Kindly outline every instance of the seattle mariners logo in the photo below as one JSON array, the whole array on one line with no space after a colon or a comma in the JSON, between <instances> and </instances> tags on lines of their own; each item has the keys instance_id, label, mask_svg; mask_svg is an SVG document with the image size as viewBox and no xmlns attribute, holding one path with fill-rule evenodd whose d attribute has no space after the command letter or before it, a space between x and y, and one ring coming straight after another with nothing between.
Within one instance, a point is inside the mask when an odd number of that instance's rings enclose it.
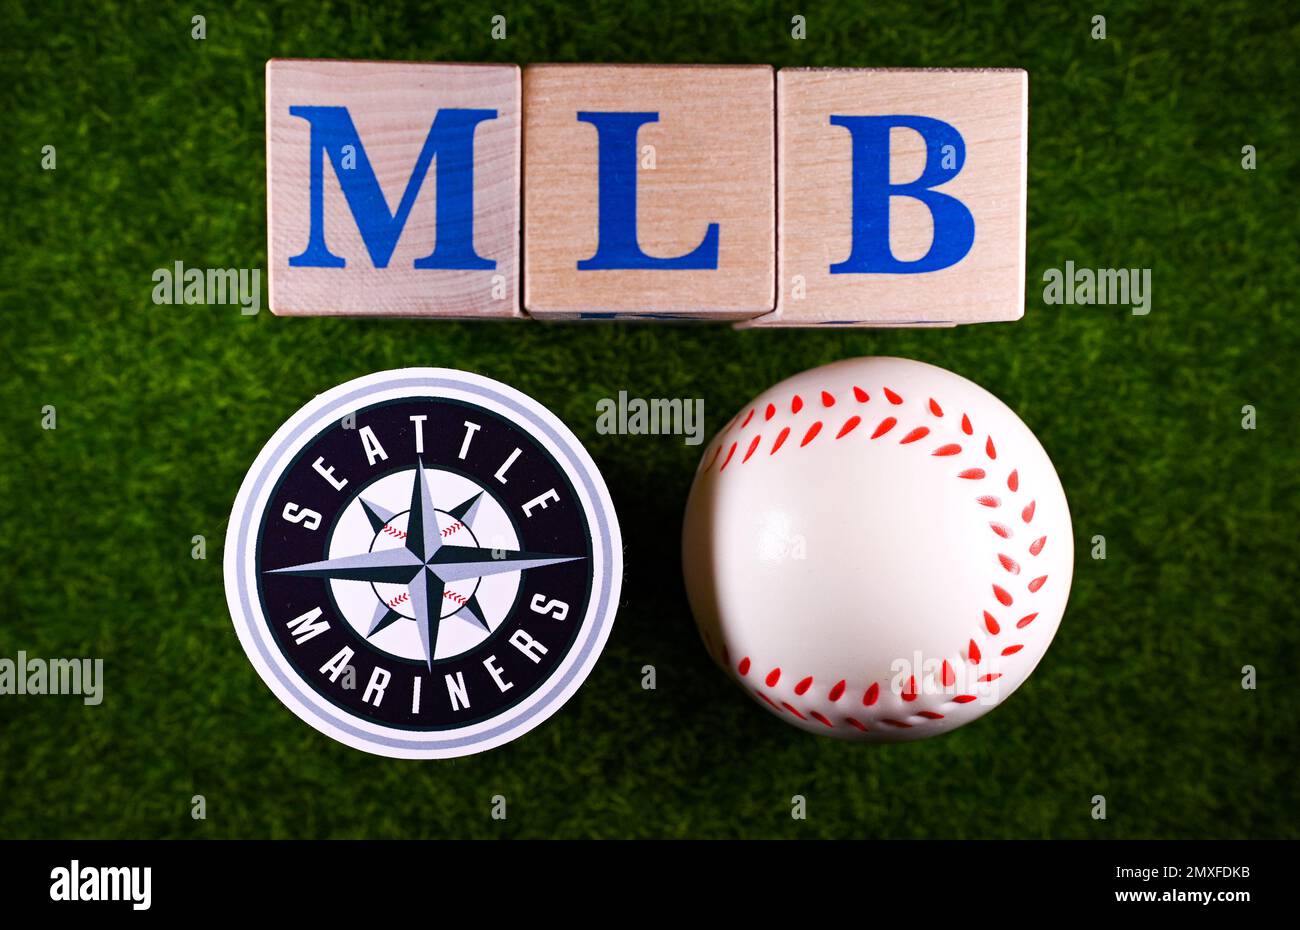
<instances>
[{"instance_id":1,"label":"seattle mariners logo","mask_svg":"<svg viewBox=\"0 0 1300 930\"><path fill-rule=\"evenodd\" d=\"M443 758L484 751L523 734L558 710L591 671L612 627L621 581L621 541L613 507L598 470L572 433L544 407L501 383L450 369L403 369L356 379L319 396L291 418L264 447L243 483L231 516L225 556L227 599L242 645L265 682L300 718L343 743L378 754L404 758Z\"/></svg>"}]
</instances>

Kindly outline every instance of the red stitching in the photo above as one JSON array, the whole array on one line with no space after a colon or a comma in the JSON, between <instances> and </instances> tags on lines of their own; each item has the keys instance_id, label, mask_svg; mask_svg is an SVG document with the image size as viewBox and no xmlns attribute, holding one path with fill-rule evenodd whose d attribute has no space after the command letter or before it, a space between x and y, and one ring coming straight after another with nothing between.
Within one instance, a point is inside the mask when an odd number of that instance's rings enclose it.
<instances>
[{"instance_id":1,"label":"red stitching","mask_svg":"<svg viewBox=\"0 0 1300 930\"><path fill-rule=\"evenodd\" d=\"M381 528L381 532L400 540L405 540L407 537L407 533L388 524L386 524Z\"/></svg>"},{"instance_id":2,"label":"red stitching","mask_svg":"<svg viewBox=\"0 0 1300 930\"><path fill-rule=\"evenodd\" d=\"M787 711L801 720L813 719L832 729L837 724L816 710L801 711L786 701L778 702L756 687L753 692L780 713ZM722 457L723 441L718 444L704 469L709 472L721 457L720 473L730 465L739 446L739 439L732 441ZM1000 636L1003 626L990 611L982 611L981 629L991 636ZM869 439L879 439L899 425L895 415L881 418ZM973 637L966 646L965 659L972 666L982 665L985 656ZM870 708L879 702L881 682L871 682L862 695L862 706ZM915 443L931 434L929 426L912 427L899 442L901 446ZM964 449L960 443L945 443L930 451L931 456L946 457L962 455ZM1006 553L997 554L1000 567L1012 576L1021 574L1021 563ZM982 482L989 476L985 468L973 467L956 472L957 479ZM834 438L843 439L860 426L863 418L857 414L847 417ZM1014 605L1014 596L1005 588L994 583L991 588L994 599L1005 608ZM915 676L910 676L899 695L908 704L920 698ZM805 432L798 447L806 447L818 437L825 423L815 419ZM833 683L825 695L832 704L841 700L848 688L846 680ZM806 676L797 680L792 692L801 698L814 689L814 676ZM784 674L780 666L775 666L763 678L762 685L769 689L777 688ZM762 433L754 434L737 466L747 463L761 444ZM1015 467L1006 474L1005 487L1013 495L1020 491L1020 473ZM783 447L793 428L784 425L773 442L768 454L773 455ZM945 688L955 685L957 676L947 659L941 669L941 681ZM987 508L1000 508L1003 500L995 494L977 495L975 502ZM931 710L917 711L910 720L923 722L944 719L944 714ZM989 522L990 529L1002 539L1011 539L1015 533L1004 523ZM890 405L898 407L905 403L904 398L887 386L881 392ZM927 398L925 408L933 417L944 418L944 410L935 398ZM838 722L870 733L869 724L847 715ZM974 428L968 413L962 413L959 426L963 435L974 436ZM1030 558L1040 555L1048 537L1039 536L1028 547ZM1024 524L1032 522L1037 504L1033 499L1019 513ZM997 459L997 448L991 435L986 437L984 452L990 462ZM883 717L879 722L904 730L920 724ZM740 677L747 677L752 668L751 657L745 656L735 668ZM851 388L856 402L867 404L872 396L856 384ZM1026 585L1030 594L1038 593L1049 577L1040 575ZM831 392L823 390L819 392L822 409L833 407L837 400ZM950 697L952 704L962 705L979 699L977 694L960 694ZM805 405L802 396L794 394L790 403L791 415L798 415ZM1015 629L1022 629L1036 620L1038 612L1030 612L1015 622ZM999 650L1001 656L1012 656L1025 648L1023 643L1013 643ZM775 418L777 406L768 402L763 409L763 423ZM1001 672L987 672L976 679L983 684L1003 677ZM745 430L759 407L750 409L738 429ZM740 417L736 415L719 436L729 432Z\"/></svg>"},{"instance_id":3,"label":"red stitching","mask_svg":"<svg viewBox=\"0 0 1300 930\"><path fill-rule=\"evenodd\" d=\"M445 528L441 530L441 537L446 538L464 528L464 524L460 521L456 521Z\"/></svg>"},{"instance_id":4,"label":"red stitching","mask_svg":"<svg viewBox=\"0 0 1300 930\"><path fill-rule=\"evenodd\" d=\"M452 591L444 591L443 597L456 603L463 606L468 602L468 598ZM409 592L404 592L391 600L385 602L387 606L391 609L410 600Z\"/></svg>"}]
</instances>

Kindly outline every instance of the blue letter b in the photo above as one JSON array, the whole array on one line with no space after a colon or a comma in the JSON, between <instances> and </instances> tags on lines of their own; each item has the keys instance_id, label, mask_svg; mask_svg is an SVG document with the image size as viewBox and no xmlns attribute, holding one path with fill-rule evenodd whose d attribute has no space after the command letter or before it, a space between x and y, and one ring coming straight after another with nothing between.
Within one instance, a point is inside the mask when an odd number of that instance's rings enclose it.
<instances>
[{"instance_id":1,"label":"blue letter b","mask_svg":"<svg viewBox=\"0 0 1300 930\"><path fill-rule=\"evenodd\" d=\"M846 260L830 266L830 274L863 273L914 274L935 271L951 266L964 259L974 243L975 222L968 208L954 197L931 189L952 179L960 172L965 160L964 139L952 125L934 118L906 115L868 116L830 116L830 123L848 128L852 138L852 252ZM911 197L924 203L933 219L933 238L927 255L914 261L896 260L890 247L890 203L892 197ZM926 144L926 162L920 177L906 184L890 183L890 130L896 126L919 132ZM944 165L945 153L952 165Z\"/></svg>"}]
</instances>

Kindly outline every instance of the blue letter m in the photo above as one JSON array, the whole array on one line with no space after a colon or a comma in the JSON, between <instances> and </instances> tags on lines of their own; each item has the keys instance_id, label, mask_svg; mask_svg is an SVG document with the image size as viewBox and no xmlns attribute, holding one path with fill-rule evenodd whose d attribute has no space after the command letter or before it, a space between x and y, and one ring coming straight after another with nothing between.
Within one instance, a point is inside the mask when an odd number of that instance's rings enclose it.
<instances>
[{"instance_id":1,"label":"blue letter m","mask_svg":"<svg viewBox=\"0 0 1300 930\"><path fill-rule=\"evenodd\" d=\"M328 106L293 106L289 112L310 122L310 232L308 245L302 253L289 259L290 267L346 268L345 259L332 253L326 244L324 225L324 159L327 154L374 266L382 269L388 265L431 164L436 155L436 240L433 252L413 262L416 269L453 269L492 270L497 262L478 256L473 243L474 135L479 122L497 117L496 109L442 109L436 115L396 212L391 212L347 108Z\"/></svg>"}]
</instances>

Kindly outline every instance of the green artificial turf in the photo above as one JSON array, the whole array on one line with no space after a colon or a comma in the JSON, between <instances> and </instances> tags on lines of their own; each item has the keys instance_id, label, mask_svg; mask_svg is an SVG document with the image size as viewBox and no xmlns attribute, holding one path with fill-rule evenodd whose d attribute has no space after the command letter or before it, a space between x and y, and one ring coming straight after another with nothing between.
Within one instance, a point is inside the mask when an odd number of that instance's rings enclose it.
<instances>
[{"instance_id":1,"label":"green artificial turf","mask_svg":"<svg viewBox=\"0 0 1300 930\"><path fill-rule=\"evenodd\" d=\"M0 837L1298 837L1297 744L1297 487L1296 52L1300 37L1294 8L1251 0L1204 3L1017 4L649 2L213 5L1 3L0 307L0 655L103 657L106 699L95 708L70 697L0 697ZM152 270L169 266L266 268L263 63L273 56L473 61L769 62L778 66L1020 66L1031 72L1027 309L1023 322L936 331L733 331L725 326L481 324L241 316L236 307L154 306ZM704 398L710 432L768 384L820 362L876 353L936 362L986 386L1021 414L1053 457L1072 505L1077 553L1073 594L1057 638L1037 672L1002 709L944 738L882 748L815 738L783 725L745 699L706 659L687 608L678 571L680 515L699 450L671 437L598 435L595 402L615 395ZM410 365L455 366L500 379L541 400L572 426L602 468L619 509L628 563L621 611L605 654L578 695L548 723L505 748L452 762L400 762L369 756L324 738L279 704L243 655L226 610L220 557L230 506L248 465L279 424L316 393L363 373ZM1042 272L1064 264L1153 269L1153 309L1044 306ZM490 16L508 14L508 40L490 39ZM190 38L193 13L207 14L207 40ZM789 38L794 12L807 16L807 40ZM1093 14L1107 15L1107 40L1089 38ZM495 794L508 797L508 820L490 818ZM192 795L207 797L207 820L190 818ZM57 147L57 170L41 170L42 146ZM190 558L194 534L208 538L207 560ZM807 820L791 819L791 796L807 798ZM1257 147L1258 169L1242 170L1242 146ZM57 430L40 429L43 406L57 408ZM656 666L658 689L641 689L644 665ZM1094 535L1106 536L1107 559L1089 557ZM1258 689L1242 690L1244 665L1257 668ZM1106 796L1107 819L1091 817L1093 796ZM1242 429L1243 405L1256 408L1257 429Z\"/></svg>"}]
</instances>

